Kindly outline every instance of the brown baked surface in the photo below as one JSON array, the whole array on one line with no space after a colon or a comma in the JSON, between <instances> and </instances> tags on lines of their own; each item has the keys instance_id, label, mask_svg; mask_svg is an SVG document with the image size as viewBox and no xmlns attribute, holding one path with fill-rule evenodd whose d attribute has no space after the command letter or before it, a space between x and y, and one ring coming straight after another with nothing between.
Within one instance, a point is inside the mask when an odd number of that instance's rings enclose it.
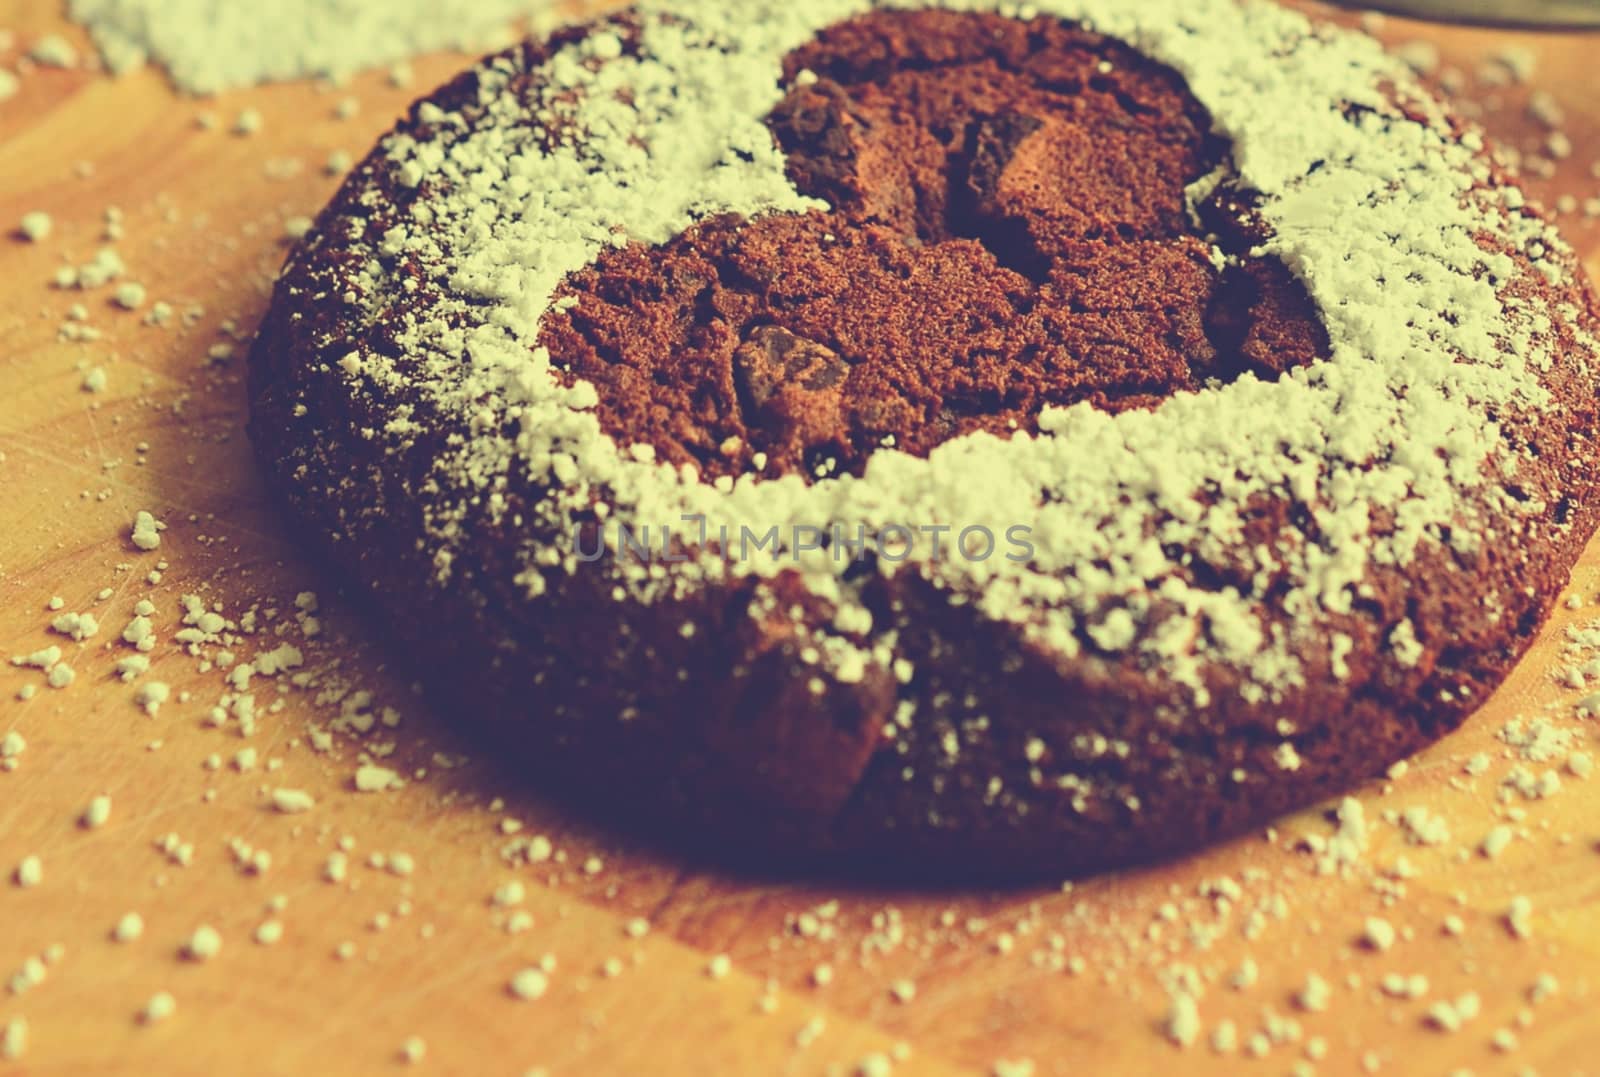
<instances>
[{"instance_id":1,"label":"brown baked surface","mask_svg":"<svg viewBox=\"0 0 1600 1077\"><path fill-rule=\"evenodd\" d=\"M865 600L918 672L902 685L882 670L813 692L803 626L828 614L797 582L779 576L761 609L747 579L645 604L617 598L603 565L587 566L533 602L515 585L518 545L541 532L540 487L513 470L500 492L511 512L468 511L460 524L471 536L446 588L436 586L426 535L430 464L456 430L401 384L349 394L326 371L355 345L401 355L382 316L358 324L333 303L359 265L327 226L355 214L377 233L422 193L397 183L381 149L358 168L286 270L252 353L253 435L268 473L316 547L364 587L444 708L485 729L518 765L596 805L715 849L823 857L944 874L1058 874L1136 861L1190 848L1353 784L1449 730L1492 689L1530 641L1594 524L1594 384L1577 363L1552 366L1548 410L1502 417L1510 443L1538 449L1512 495L1545 506L1468 552L1434 544L1407 567L1378 567L1340 628L1354 642L1337 679L1327 649L1307 651L1308 683L1276 702L1247 702L1234 669L1208 669L1209 703L1148 676L1140 659L1087 651L1070 660L959 604L913 573L872 577ZM1167 395L1248 371L1264 378L1317 357L1328 345L1302 288L1272 259L1218 273L1181 194L1227 150L1206 137L1207 118L1174 74L1113 42L1052 21L924 12L870 15L831 30L789 58L787 73L816 72L769 120L799 187L833 202L833 212L705 223L659 249L629 245L568 280L575 307L547 318L542 339L559 365L599 387L601 420L613 435L714 475L745 474L764 451L768 473L856 472L883 439L919 455L960 432L1028 429L1043 406L1082 399L1111 410L1155 406ZM1245 193L1221 189L1204 210L1203 229L1240 254L1262 235ZM1263 499L1246 528L1266 547L1281 540L1294 506ZM1517 285L1594 309L1584 286L1546 280L1509 248L1528 272ZM1388 635L1405 618L1415 625L1421 657L1406 667L1385 660ZM403 406L424 432L396 451L370 437ZM448 111L470 110L476 79L470 72L430 97ZM524 73L582 28L506 54ZM1224 585L1247 566L1194 563L1193 573ZM1073 784L1042 780L1043 769L1070 762ZM428 275L417 268L412 305L430 303ZM916 721L885 732L903 703L915 704ZM428 132L415 108L400 130Z\"/></svg>"},{"instance_id":2,"label":"brown baked surface","mask_svg":"<svg viewBox=\"0 0 1600 1077\"><path fill-rule=\"evenodd\" d=\"M1034 26L997 16L909 22L882 15L835 27L789 58L785 75L815 74L792 88L768 121L800 192L829 202L833 211L713 220L662 246L633 243L570 279L576 307L547 316L542 338L559 365L600 388L602 425L615 437L650 442L664 458L710 475L747 473L754 452L767 454L766 474L860 472L873 449L886 443L920 456L945 439L981 430L1001 435L1032 428L1041 408L1087 400L1109 411L1153 406L1172 393L1251 371L1268 377L1325 353L1326 338L1304 291L1275 258L1249 258L1250 236L1233 215L1222 248L1240 262L1219 272L1202 230L1187 212L1184 189L1216 168L1225 152L1202 108L1175 74L1100 36L1050 20Z\"/></svg>"}]
</instances>

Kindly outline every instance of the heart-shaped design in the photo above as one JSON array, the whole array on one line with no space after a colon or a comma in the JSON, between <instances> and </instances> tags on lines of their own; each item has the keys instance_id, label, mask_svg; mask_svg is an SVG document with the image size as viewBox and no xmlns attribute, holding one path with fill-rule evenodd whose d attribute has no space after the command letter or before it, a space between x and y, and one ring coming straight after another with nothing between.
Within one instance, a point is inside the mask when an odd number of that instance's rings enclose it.
<instances>
[{"instance_id":1,"label":"heart-shaped design","mask_svg":"<svg viewBox=\"0 0 1600 1077\"><path fill-rule=\"evenodd\" d=\"M888 445L918 456L962 433L1031 430L1041 409L1086 400L1107 411L1153 406L1172 394L1253 373L1266 379L1327 353L1326 335L1303 288L1273 256L1253 256L1247 211L1221 187L1195 192L1223 163L1227 148L1179 75L1109 38L1055 19L1020 21L988 13L923 13L879 12L830 27L784 59L787 93L766 120L799 192L826 201L830 210L707 220L664 244L635 243L607 252L568 280L540 335L558 369L597 387L602 427L620 442L647 442L668 462L694 464L701 474L859 474L875 448Z\"/></svg>"}]
</instances>

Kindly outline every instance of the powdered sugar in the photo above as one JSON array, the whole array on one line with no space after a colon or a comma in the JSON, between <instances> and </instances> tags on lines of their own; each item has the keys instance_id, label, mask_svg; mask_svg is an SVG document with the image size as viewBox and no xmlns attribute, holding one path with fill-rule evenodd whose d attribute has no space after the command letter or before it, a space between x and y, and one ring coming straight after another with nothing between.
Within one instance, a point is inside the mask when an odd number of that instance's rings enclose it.
<instances>
[{"instance_id":1,"label":"powdered sugar","mask_svg":"<svg viewBox=\"0 0 1600 1077\"><path fill-rule=\"evenodd\" d=\"M276 0L267 4L242 4L221 0L71 0L68 11L73 19L88 27L109 68L120 74L153 59L167 69L176 85L191 93L208 93L269 82L318 76L339 77L429 51L487 47L504 38L512 19L547 10L549 0L476 0L472 2L442 2L438 0Z\"/></svg>"},{"instance_id":2,"label":"powdered sugar","mask_svg":"<svg viewBox=\"0 0 1600 1077\"><path fill-rule=\"evenodd\" d=\"M1526 250L1562 250L1540 221L1514 215L1522 200L1472 190L1485 168L1372 41L1311 27L1301 16L1262 3L1050 0L1037 10L1088 22L1179 70L1233 144L1234 183L1260 192L1276 236L1266 245L1300 277L1317 303L1332 339L1332 358L1267 384L1251 378L1170 399L1157 409L1109 415L1086 404L1044 412L1037 435L959 437L921 459L880 449L860 478L743 477L719 487L614 440L599 428L592 385L564 386L536 338L560 282L610 244L661 242L712 213L795 213L820 205L796 193L762 119L782 95L780 59L824 26L872 8L862 0L728 6L704 0L644 9L637 56L607 31L560 50L543 66L549 84L531 104L509 90L517 73L505 58L479 68L478 117L436 117L430 138L393 137L386 146L399 182L428 189L412 219L377 237L327 232L365 257L365 300L374 311L409 283L392 268L403 254L448 294L449 321L431 311L399 328L401 345L426 365L422 391L461 428L435 469L428 521L441 580L448 579L466 512L515 465L552 484L542 520L562 537L528 544L519 580L536 599L552 574L579 570L563 519L601 499L615 521L658 529L694 517L710 532L937 525L1030 528L1036 553L1028 563L919 556L883 571L918 571L994 620L1011 622L1059 653L1143 651L1203 700L1202 671L1219 661L1243 670L1257 695L1305 678L1294 635L1323 640L1373 566L1405 565L1448 526L1457 549L1473 549L1492 519L1529 511L1484 484L1518 467L1492 414L1537 408L1546 398L1536 373L1553 361L1546 339L1569 315L1496 294L1521 271L1512 258L1484 249L1479 234L1508 234ZM708 549L671 571L616 559L615 570L638 601L731 574L797 572L812 591L860 620L855 585L842 580L847 560L790 545L777 555L727 559ZM1287 548L1242 551L1261 568L1250 591L1195 580L1185 562L1240 557L1243 505L1262 497L1291 499L1312 521ZM383 356L358 354L328 373L359 393L402 377ZM1293 620L1287 635L1260 615L1261 591L1280 568L1290 585L1280 604ZM836 662L889 661L882 637L866 652L840 641ZM403 415L374 436L399 446L414 434ZM1429 120L1401 116L1396 95ZM580 132L546 148L546 132Z\"/></svg>"}]
</instances>

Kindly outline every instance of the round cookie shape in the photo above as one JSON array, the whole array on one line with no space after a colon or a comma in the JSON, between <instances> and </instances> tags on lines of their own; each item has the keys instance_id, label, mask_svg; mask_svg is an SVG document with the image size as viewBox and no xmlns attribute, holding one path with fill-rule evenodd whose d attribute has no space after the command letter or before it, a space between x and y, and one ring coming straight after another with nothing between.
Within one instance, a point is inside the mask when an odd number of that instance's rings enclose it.
<instances>
[{"instance_id":1,"label":"round cookie shape","mask_svg":"<svg viewBox=\"0 0 1600 1077\"><path fill-rule=\"evenodd\" d=\"M944 875L1073 873L1185 850L1358 782L1451 728L1488 694L1530 641L1594 524L1595 303L1572 256L1490 153L1368 41L1261 2L1050 0L1026 16L971 4L955 11L838 0L795 6L684 1L640 8L494 55L420 103L355 171L287 265L252 355L253 435L270 477L315 545L366 588L443 703L492 730L520 763L587 796L713 845L830 857Z\"/></svg>"}]
</instances>

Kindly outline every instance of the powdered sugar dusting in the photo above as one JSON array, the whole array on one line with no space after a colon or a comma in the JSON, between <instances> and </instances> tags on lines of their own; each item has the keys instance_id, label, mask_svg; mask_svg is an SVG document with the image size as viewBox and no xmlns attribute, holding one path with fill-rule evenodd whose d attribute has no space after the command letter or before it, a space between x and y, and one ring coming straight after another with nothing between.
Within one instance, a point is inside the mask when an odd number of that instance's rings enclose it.
<instances>
[{"instance_id":1,"label":"powdered sugar dusting","mask_svg":"<svg viewBox=\"0 0 1600 1077\"><path fill-rule=\"evenodd\" d=\"M109 68L120 74L152 60L164 66L180 89L203 94L269 82L320 76L340 78L368 68L447 48L484 48L505 37L512 19L542 12L550 6L547 0L474 0L468 3L433 0L339 0L276 0L269 4L242 4L221 0L70 0L70 17L88 27Z\"/></svg>"},{"instance_id":2,"label":"powdered sugar dusting","mask_svg":"<svg viewBox=\"0 0 1600 1077\"><path fill-rule=\"evenodd\" d=\"M519 72L503 57L478 68L480 117L433 117L430 137L393 136L386 148L400 183L428 187L411 220L380 236L335 237L366 256L366 301L372 310L407 284L392 268L402 254L432 275L461 319L413 318L398 333L405 350L427 362L423 391L462 427L453 451L437 462L428 521L441 580L448 579L464 516L515 465L552 485L541 511L552 525L602 500L615 521L659 528L702 517L708 530L915 524L1031 528L1036 553L1030 561L930 559L925 550L883 571L912 570L1060 653L1140 651L1204 701L1203 671L1220 661L1243 672L1248 693L1282 689L1306 678L1294 637L1325 638L1373 565L1405 565L1429 542L1472 548L1491 521L1529 511L1485 485L1519 466L1492 414L1536 409L1546 397L1536 373L1551 362L1550 330L1572 316L1530 300L1508 305L1500 293L1521 272L1513 258L1484 249L1481 234L1507 235L1534 258L1563 249L1538 219L1518 217L1521 196L1484 185L1486 167L1373 41L1321 28L1272 5L1221 0L1049 0L1033 7L1116 35L1180 72L1233 144L1231 184L1260 192L1276 236L1266 245L1305 282L1330 332L1332 357L1267 384L1252 377L1168 400L1155 410L1106 414L1085 403L1044 412L1036 435L958 437L921 459L880 449L860 478L743 477L718 487L601 431L592 385L563 386L537 336L560 282L611 244L662 242L712 213L795 213L821 205L796 193L763 119L783 94L781 58L825 26L879 6L859 0L729 6L705 0L642 8L636 51L607 31L561 49L543 66L548 82L531 108L511 88ZM847 562L823 550L729 560L708 549L667 576L659 566L612 562L625 588L638 600L734 574L796 571L811 589L859 622L856 586L841 579ZM1291 500L1310 521L1285 548L1245 549L1241 507L1263 497ZM579 568L565 526L556 544L529 542L519 580L537 598L551 575ZM1239 559L1260 568L1248 589L1197 581L1186 561ZM383 356L359 354L329 373L356 391L400 376ZM1269 626L1258 608L1272 575L1283 575L1289 630ZM884 645L863 653L841 642L835 661L888 661ZM378 436L402 445L413 432L400 417Z\"/></svg>"}]
</instances>

